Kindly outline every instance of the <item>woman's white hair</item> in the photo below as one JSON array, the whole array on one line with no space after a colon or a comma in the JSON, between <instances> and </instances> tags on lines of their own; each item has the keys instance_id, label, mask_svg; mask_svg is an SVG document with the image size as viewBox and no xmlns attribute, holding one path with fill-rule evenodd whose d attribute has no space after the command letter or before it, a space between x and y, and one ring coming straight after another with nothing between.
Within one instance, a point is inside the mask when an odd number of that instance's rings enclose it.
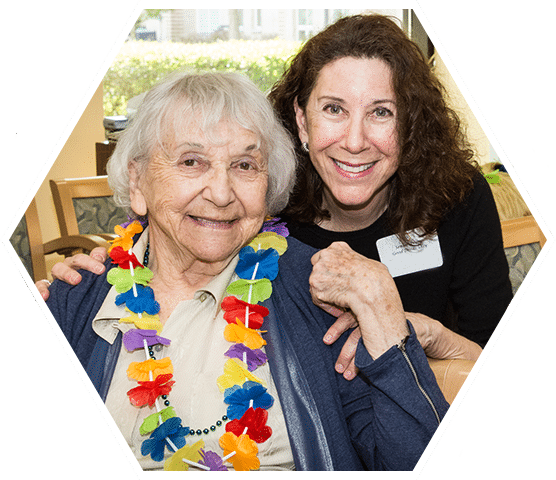
<instances>
[{"instance_id":1,"label":"woman's white hair","mask_svg":"<svg viewBox=\"0 0 556 480\"><path fill-rule=\"evenodd\" d=\"M137 162L139 173L143 172L156 149L163 149L170 128L176 129L185 125L196 125L216 144L217 139L213 136L219 123L223 120L250 130L258 136L261 150L268 162L268 186L266 198L267 208L270 215L278 213L286 206L295 181L296 158L293 145L288 132L282 126L265 96L250 80L241 74L216 72L200 73L182 73L173 74L148 92L129 124L118 139L116 148L107 165L108 181L113 191L116 204L127 209L131 216L135 216L130 207L129 180L128 166L131 161Z\"/></svg>"}]
</instances>

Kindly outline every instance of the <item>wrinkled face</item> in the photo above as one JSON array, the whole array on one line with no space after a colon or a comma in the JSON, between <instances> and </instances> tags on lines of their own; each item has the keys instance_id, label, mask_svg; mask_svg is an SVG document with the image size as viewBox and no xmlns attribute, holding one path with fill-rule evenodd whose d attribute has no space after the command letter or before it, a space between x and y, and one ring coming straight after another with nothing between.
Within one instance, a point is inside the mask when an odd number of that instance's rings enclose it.
<instances>
[{"instance_id":1,"label":"wrinkled face","mask_svg":"<svg viewBox=\"0 0 556 480\"><path fill-rule=\"evenodd\" d=\"M397 131L397 111L390 67L381 59L376 59L344 57L327 64L320 72L304 112L296 105L296 117L301 141L308 143L312 162L325 184L325 207L333 202L344 209L373 208L386 200L386 183L397 170L399 151Z\"/></svg>"},{"instance_id":2,"label":"wrinkled face","mask_svg":"<svg viewBox=\"0 0 556 480\"><path fill-rule=\"evenodd\" d=\"M187 126L169 137L164 150L155 151L145 171L138 178L132 163L130 169L131 206L138 215L148 214L151 235L162 245L189 261L206 263L227 262L256 235L262 224L266 213L265 197L268 183L267 162L258 146L258 136L250 130L222 121L216 129L218 141L215 145L197 127Z\"/></svg>"}]
</instances>

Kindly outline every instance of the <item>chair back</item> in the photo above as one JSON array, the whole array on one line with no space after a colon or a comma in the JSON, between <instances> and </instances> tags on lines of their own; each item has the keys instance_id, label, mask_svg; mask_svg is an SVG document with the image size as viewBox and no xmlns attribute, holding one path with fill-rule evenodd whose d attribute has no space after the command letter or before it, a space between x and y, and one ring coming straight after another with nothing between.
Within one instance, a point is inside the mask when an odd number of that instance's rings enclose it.
<instances>
[{"instance_id":1,"label":"chair back","mask_svg":"<svg viewBox=\"0 0 556 480\"><path fill-rule=\"evenodd\" d=\"M121 208L116 206L113 199L113 194L107 182L107 176L90 177L56 180L49 180L57 216L61 235L94 234L102 236L106 234L113 236L115 226L127 221L127 213Z\"/></svg>"},{"instance_id":2,"label":"chair back","mask_svg":"<svg viewBox=\"0 0 556 480\"><path fill-rule=\"evenodd\" d=\"M443 360L428 358L429 365L434 374L438 384L447 402L451 404L460 390L476 362L470 360L452 359Z\"/></svg>"},{"instance_id":3,"label":"chair back","mask_svg":"<svg viewBox=\"0 0 556 480\"><path fill-rule=\"evenodd\" d=\"M501 221L504 248L510 271L510 279L514 296L540 252L546 241L545 237L537 223L532 216L526 216L509 220Z\"/></svg>"},{"instance_id":4,"label":"chair back","mask_svg":"<svg viewBox=\"0 0 556 480\"><path fill-rule=\"evenodd\" d=\"M44 256L42 237L39 222L38 211L34 197L10 238L10 242L23 263L31 278L37 281L46 277L46 264Z\"/></svg>"},{"instance_id":5,"label":"chair back","mask_svg":"<svg viewBox=\"0 0 556 480\"><path fill-rule=\"evenodd\" d=\"M546 239L540 228L535 220L533 216L524 216L526 217L517 218L501 222L504 245L504 248L506 248L533 243L539 243L542 249L546 241Z\"/></svg>"}]
</instances>

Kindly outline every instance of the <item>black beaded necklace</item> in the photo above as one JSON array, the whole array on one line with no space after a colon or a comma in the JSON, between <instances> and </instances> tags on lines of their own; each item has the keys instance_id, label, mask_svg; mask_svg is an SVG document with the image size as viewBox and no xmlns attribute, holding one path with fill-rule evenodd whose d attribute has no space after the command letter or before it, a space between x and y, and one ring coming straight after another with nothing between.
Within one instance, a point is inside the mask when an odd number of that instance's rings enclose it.
<instances>
[{"instance_id":1,"label":"black beaded necklace","mask_svg":"<svg viewBox=\"0 0 556 480\"><path fill-rule=\"evenodd\" d=\"M218 420L208 428L200 429L195 429L191 428L189 432L190 436L198 435L196 436L206 435L210 433L216 431L217 428L222 426L224 422L228 421L227 415L223 415L220 420ZM143 266L147 268L148 264L150 251L150 244L148 241L145 251L143 261ZM149 346L148 349L149 356L154 360L156 360L154 351L152 346ZM170 404L170 402L167 395L163 395L160 397L164 400L164 404L167 408Z\"/></svg>"}]
</instances>

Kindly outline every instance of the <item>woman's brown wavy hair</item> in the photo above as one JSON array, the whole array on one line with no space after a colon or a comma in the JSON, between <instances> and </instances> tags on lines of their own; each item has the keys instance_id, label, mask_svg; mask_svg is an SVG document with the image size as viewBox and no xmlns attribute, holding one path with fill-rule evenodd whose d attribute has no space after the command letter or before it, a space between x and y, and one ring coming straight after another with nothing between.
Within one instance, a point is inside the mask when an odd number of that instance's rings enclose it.
<instances>
[{"instance_id":1,"label":"woman's brown wavy hair","mask_svg":"<svg viewBox=\"0 0 556 480\"><path fill-rule=\"evenodd\" d=\"M301 148L295 116L294 101L304 110L321 69L330 62L343 57L366 58L380 58L391 67L398 114L398 140L400 144L399 168L391 180L388 201L388 216L391 228L405 244L409 241L405 231L421 227L428 236L435 233L444 214L465 196L473 185L473 178L478 172L473 151L468 142L457 114L446 105L444 88L434 74L420 50L390 18L380 15L357 15L342 18L309 40L291 62L286 72L271 90L269 97L284 125L293 136L299 161L296 186L283 215L297 222L312 223L331 216L323 207L323 182L314 168L307 153Z\"/></svg>"}]
</instances>

